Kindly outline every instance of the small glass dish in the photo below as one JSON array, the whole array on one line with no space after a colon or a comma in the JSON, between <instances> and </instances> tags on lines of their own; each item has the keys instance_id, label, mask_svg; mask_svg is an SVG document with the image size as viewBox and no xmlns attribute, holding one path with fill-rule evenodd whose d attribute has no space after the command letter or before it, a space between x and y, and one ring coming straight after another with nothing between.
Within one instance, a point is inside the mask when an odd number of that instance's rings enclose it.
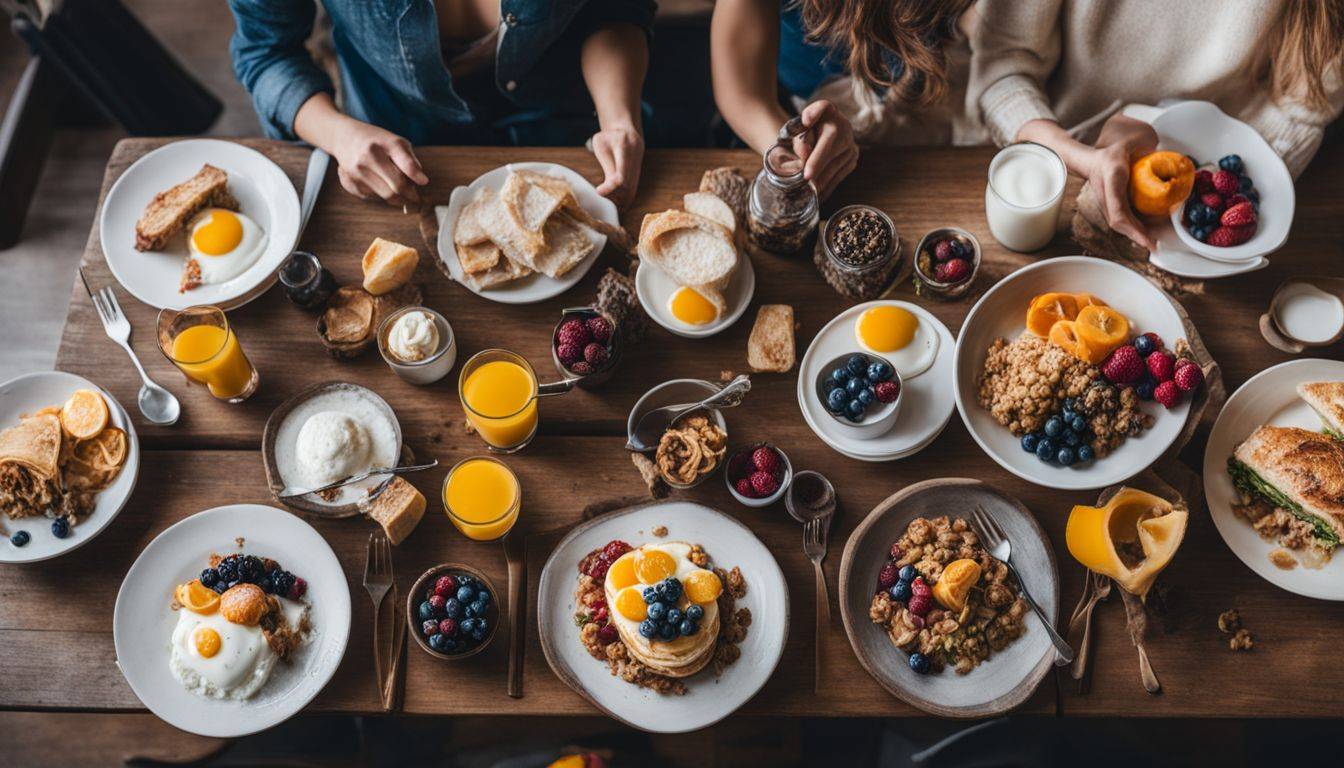
<instances>
[{"instance_id":1,"label":"small glass dish","mask_svg":"<svg viewBox=\"0 0 1344 768\"><path fill-rule=\"evenodd\" d=\"M793 479L793 470L786 453L777 446L764 442L757 442L729 450L724 472L725 482L732 496L739 502L747 507L758 508L769 506L783 497L790 487ZM779 487L770 496L757 498L743 495L736 489L736 483L744 477L748 477L755 468L751 463L754 452L760 448L768 448L778 456L780 464L778 476Z\"/></svg>"},{"instance_id":2,"label":"small glass dish","mask_svg":"<svg viewBox=\"0 0 1344 768\"><path fill-rule=\"evenodd\" d=\"M407 306L394 312L384 319L378 330L377 341L379 351L386 364L403 380L416 385L427 385L439 381L450 372L455 362L456 352L455 337L451 327L445 318L435 310L422 306ZM398 357L389 349L388 338L390 332L399 319L412 312L421 312L431 317L438 334L438 346L432 354L418 361L407 361Z\"/></svg>"},{"instance_id":3,"label":"small glass dish","mask_svg":"<svg viewBox=\"0 0 1344 768\"><path fill-rule=\"evenodd\" d=\"M444 563L430 568L419 577L408 593L406 607L406 617L409 633L423 650L431 656L448 661L457 661L478 655L490 645L498 631L500 622L499 592L482 572L470 566L456 563ZM444 575L458 576L462 574L470 576L486 589L491 595L484 614L487 624L486 633L482 640L473 642L469 647L453 652L440 651L431 647L423 628L424 621L419 616L420 604L428 600L427 593L433 589L438 578ZM464 615L454 620L460 626L462 619L469 618ZM437 616L434 620L442 622Z\"/></svg>"},{"instance_id":4,"label":"small glass dish","mask_svg":"<svg viewBox=\"0 0 1344 768\"><path fill-rule=\"evenodd\" d=\"M914 272L922 286L932 294L946 298L957 298L965 294L976 279L982 259L982 254L979 242L971 233L956 227L941 227L928 232L919 242L914 254ZM971 272L964 280L952 283L937 281L931 272L936 261L931 249L937 242L949 238L956 239L970 248L971 254Z\"/></svg>"}]
</instances>

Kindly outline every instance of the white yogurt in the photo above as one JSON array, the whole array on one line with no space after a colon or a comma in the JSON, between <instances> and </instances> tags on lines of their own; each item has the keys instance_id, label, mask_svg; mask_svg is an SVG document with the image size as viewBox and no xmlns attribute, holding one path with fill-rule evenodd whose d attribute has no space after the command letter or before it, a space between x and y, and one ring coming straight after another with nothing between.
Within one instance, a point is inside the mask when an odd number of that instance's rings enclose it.
<instances>
[{"instance_id":1,"label":"white yogurt","mask_svg":"<svg viewBox=\"0 0 1344 768\"><path fill-rule=\"evenodd\" d=\"M1305 282L1294 282L1284 286L1276 297L1274 309L1274 319L1281 330L1287 335L1298 341L1309 343L1322 343L1330 341L1344 329L1344 303L1336 296Z\"/></svg>"},{"instance_id":2,"label":"white yogurt","mask_svg":"<svg viewBox=\"0 0 1344 768\"><path fill-rule=\"evenodd\" d=\"M1005 147L990 162L986 192L986 214L990 230L996 240L1009 249L1021 252L1038 250L1050 242L1056 231L1066 178L1066 169L1058 156L1046 147L1031 143L1021 143Z\"/></svg>"},{"instance_id":3,"label":"white yogurt","mask_svg":"<svg viewBox=\"0 0 1344 768\"><path fill-rule=\"evenodd\" d=\"M284 484L301 488L318 486L371 468L395 466L400 451L398 428L381 400L358 389L334 389L315 396L295 407L282 422L275 441L275 460ZM310 496L305 497L318 503L337 505L356 502L373 485L386 479L381 476L339 488L336 497L329 501ZM350 428L349 423L357 425L357 429Z\"/></svg>"}]
</instances>

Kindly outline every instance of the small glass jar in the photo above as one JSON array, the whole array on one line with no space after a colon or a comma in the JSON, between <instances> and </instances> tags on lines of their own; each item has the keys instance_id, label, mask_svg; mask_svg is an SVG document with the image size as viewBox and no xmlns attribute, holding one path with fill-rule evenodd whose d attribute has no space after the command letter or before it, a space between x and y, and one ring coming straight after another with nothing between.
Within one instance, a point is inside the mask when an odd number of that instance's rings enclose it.
<instances>
[{"instance_id":1,"label":"small glass jar","mask_svg":"<svg viewBox=\"0 0 1344 768\"><path fill-rule=\"evenodd\" d=\"M324 308L327 301L337 288L336 281L333 274L323 266L315 255L309 252L295 251L288 257L279 270L278 277L288 299L296 305L308 310L314 310Z\"/></svg>"},{"instance_id":2,"label":"small glass jar","mask_svg":"<svg viewBox=\"0 0 1344 768\"><path fill-rule=\"evenodd\" d=\"M869 205L855 204L840 209L825 222L821 229L814 255L814 263L827 282L841 295L854 301L869 301L880 297L893 284L901 265L899 257L901 243L892 221L883 211Z\"/></svg>"},{"instance_id":3,"label":"small glass jar","mask_svg":"<svg viewBox=\"0 0 1344 768\"><path fill-rule=\"evenodd\" d=\"M783 255L790 255L802 252L815 232L819 217L819 203L816 191L810 182L803 178L803 161L785 143L777 143L765 152L762 171L757 176L750 190L748 212L748 236L751 243L762 250Z\"/></svg>"}]
</instances>

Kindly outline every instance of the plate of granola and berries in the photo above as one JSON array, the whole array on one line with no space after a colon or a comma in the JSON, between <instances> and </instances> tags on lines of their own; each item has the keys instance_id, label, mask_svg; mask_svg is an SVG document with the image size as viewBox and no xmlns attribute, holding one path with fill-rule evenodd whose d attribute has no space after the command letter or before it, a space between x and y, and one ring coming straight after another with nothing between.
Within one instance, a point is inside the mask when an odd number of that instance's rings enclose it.
<instances>
[{"instance_id":1,"label":"plate of granola and berries","mask_svg":"<svg viewBox=\"0 0 1344 768\"><path fill-rule=\"evenodd\" d=\"M559 678L606 714L636 728L653 732L678 733L708 727L737 710L759 691L779 663L788 629L788 590L781 570L766 546L742 522L712 508L690 502L674 501L647 504L609 513L576 527L558 544L541 573L538 600L539 637L548 662Z\"/></svg>"}]
</instances>

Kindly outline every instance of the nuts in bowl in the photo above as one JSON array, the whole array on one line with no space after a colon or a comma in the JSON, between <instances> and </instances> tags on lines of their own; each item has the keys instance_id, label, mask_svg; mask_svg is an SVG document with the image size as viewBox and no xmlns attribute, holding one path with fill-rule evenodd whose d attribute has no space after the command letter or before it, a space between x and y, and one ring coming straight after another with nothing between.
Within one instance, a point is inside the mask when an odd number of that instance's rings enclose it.
<instances>
[{"instance_id":1,"label":"nuts in bowl","mask_svg":"<svg viewBox=\"0 0 1344 768\"><path fill-rule=\"evenodd\" d=\"M446 660L457 660L476 655L485 649L494 638L500 622L500 613L493 586L483 573L466 565L443 564L431 568L421 575L408 594L407 617L410 632L422 649L431 655Z\"/></svg>"}]
</instances>

